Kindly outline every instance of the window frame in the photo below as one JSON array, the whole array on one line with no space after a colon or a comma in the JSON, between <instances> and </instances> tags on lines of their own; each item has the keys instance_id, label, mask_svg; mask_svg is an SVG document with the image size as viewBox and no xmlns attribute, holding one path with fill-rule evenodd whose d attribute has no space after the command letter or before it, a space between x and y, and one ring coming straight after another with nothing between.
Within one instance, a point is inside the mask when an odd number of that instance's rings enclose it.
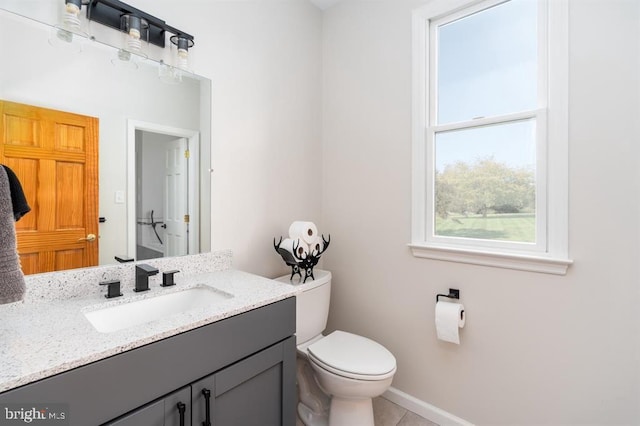
<instances>
[{"instance_id":1,"label":"window frame","mask_svg":"<svg viewBox=\"0 0 640 426\"><path fill-rule=\"evenodd\" d=\"M412 12L413 57L412 84L413 91L412 108L413 121L412 138L412 231L410 247L413 255L419 257L563 275L572 262L568 257L568 18L568 0L536 0L539 6L538 103L536 109L483 118L458 123L436 124L436 88L437 76L431 79L430 70L436 73L434 59L436 25L452 21L503 3L508 0L436 0ZM434 232L435 211L434 207L434 135L445 130L468 129L494 124L514 122L530 118L536 119L536 244L437 236Z\"/></svg>"}]
</instances>

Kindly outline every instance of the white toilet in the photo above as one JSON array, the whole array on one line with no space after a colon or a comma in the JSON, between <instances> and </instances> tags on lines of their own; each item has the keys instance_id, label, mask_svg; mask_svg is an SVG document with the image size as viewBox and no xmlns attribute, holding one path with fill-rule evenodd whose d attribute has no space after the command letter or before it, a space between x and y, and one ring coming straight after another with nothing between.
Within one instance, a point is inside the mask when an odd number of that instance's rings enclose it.
<instances>
[{"instance_id":1,"label":"white toilet","mask_svg":"<svg viewBox=\"0 0 640 426\"><path fill-rule=\"evenodd\" d=\"M298 413L301 421L307 426L374 426L372 398L381 395L389 388L396 370L396 359L385 347L374 341L361 336L341 331L335 331L326 336L321 335L326 326L329 308L331 285L331 273L323 270L314 271L315 280L300 285L295 277L294 284L304 286L304 291L296 298L296 333L298 356L297 374L299 402ZM276 279L281 282L292 284L288 275Z\"/></svg>"}]
</instances>

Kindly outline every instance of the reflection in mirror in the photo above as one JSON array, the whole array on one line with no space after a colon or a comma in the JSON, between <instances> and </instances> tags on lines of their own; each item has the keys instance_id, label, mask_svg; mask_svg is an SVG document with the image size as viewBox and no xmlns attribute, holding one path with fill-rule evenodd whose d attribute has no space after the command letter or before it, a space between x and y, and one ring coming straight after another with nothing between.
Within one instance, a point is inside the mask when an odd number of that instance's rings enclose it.
<instances>
[{"instance_id":1,"label":"reflection in mirror","mask_svg":"<svg viewBox=\"0 0 640 426\"><path fill-rule=\"evenodd\" d=\"M136 223L136 247L130 247L130 252L135 251L138 260L169 256L176 256L199 252L198 226L199 222L197 203L198 199L192 195L199 193L199 178L191 171L196 169L199 162L199 132L195 131L129 120L130 141L135 141L135 153L130 152L129 158L135 158L135 165L130 164L129 170L135 169L130 180L136 182L136 199L129 204L135 207L135 221L133 209L129 209L129 224Z\"/></svg>"},{"instance_id":2,"label":"reflection in mirror","mask_svg":"<svg viewBox=\"0 0 640 426\"><path fill-rule=\"evenodd\" d=\"M0 100L95 119L98 154L97 212L85 221L96 223L97 237L93 242L75 217L75 212L55 194L67 194L70 181L88 186L92 182L74 177L77 153L61 159L60 165L54 167L56 184L44 185L42 181L22 183L34 188L36 200L30 202L35 208L44 207L41 200L57 197L59 210L48 221L50 226L75 235L74 244L38 253L26 263L34 266L29 272L43 272L91 265L70 260L69 253L81 246L93 246L99 264L116 263L116 257L137 259L139 252L165 256L210 251L210 80L188 73L175 73L155 61L137 58L137 67L114 66L111 61L118 56L118 48L81 38L82 49L59 49L49 43L51 26L0 9L0 54L7 60L0 76ZM182 163L166 167L170 149L167 140L187 146L192 156L182 154ZM0 163L11 163L9 144L3 140L0 150ZM17 165L26 178L38 180L41 164L35 167L32 175L24 173L25 166ZM34 124L38 137L58 139ZM30 228L23 231L25 235L44 225L35 219ZM168 222L180 219L180 229L171 230ZM47 159L53 154L42 151L38 159ZM66 134L77 127L66 122ZM178 201L172 194L188 195ZM176 184L184 185L181 191L172 189Z\"/></svg>"}]
</instances>

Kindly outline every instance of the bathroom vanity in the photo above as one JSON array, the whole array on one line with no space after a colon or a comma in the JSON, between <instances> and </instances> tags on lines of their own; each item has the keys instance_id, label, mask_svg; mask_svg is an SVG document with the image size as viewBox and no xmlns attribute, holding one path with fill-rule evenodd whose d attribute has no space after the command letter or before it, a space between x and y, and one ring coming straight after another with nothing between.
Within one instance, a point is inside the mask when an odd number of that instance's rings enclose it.
<instances>
[{"instance_id":1,"label":"bathroom vanity","mask_svg":"<svg viewBox=\"0 0 640 426\"><path fill-rule=\"evenodd\" d=\"M23 306L0 307L7 323L0 325L0 332L5 332L0 350L0 407L63 407L66 421L52 424L85 426L106 424L119 426L130 425L227 425L234 424L264 426L295 425L295 300L296 288L232 269L184 276L173 289L165 290L151 284L152 290L145 296L133 295L128 299L151 298L199 286L209 285L233 296L209 307L201 308L159 320L107 333L97 331L85 317L87 310L116 303L130 303L126 296L120 301L106 301L101 294L44 304L24 302ZM130 294L126 284L123 293Z\"/></svg>"},{"instance_id":2,"label":"bathroom vanity","mask_svg":"<svg viewBox=\"0 0 640 426\"><path fill-rule=\"evenodd\" d=\"M295 425L295 337L295 298L290 298L147 345L0 394L0 404L19 403L57 403L68 404L68 415L71 425L97 425L105 423L117 425L200 425L206 421L207 404L213 424L274 425ZM185 404L181 422L178 404ZM208 390L210 396L205 398L203 390ZM251 409L246 409L249 400Z\"/></svg>"}]
</instances>

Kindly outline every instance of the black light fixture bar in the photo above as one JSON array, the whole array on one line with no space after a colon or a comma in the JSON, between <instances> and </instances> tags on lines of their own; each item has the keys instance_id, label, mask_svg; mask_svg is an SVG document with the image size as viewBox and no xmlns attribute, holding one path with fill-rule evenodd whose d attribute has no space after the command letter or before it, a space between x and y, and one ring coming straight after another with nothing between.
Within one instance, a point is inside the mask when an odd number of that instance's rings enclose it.
<instances>
[{"instance_id":1,"label":"black light fixture bar","mask_svg":"<svg viewBox=\"0 0 640 426\"><path fill-rule=\"evenodd\" d=\"M87 9L87 20L94 21L121 31L125 31L121 26L121 19L123 15L132 15L144 19L148 24L148 33L143 34L142 38L148 42L163 48L165 47L165 32L169 32L191 40L193 42L193 36L167 25L165 21L144 12L118 0L90 0Z\"/></svg>"}]
</instances>

